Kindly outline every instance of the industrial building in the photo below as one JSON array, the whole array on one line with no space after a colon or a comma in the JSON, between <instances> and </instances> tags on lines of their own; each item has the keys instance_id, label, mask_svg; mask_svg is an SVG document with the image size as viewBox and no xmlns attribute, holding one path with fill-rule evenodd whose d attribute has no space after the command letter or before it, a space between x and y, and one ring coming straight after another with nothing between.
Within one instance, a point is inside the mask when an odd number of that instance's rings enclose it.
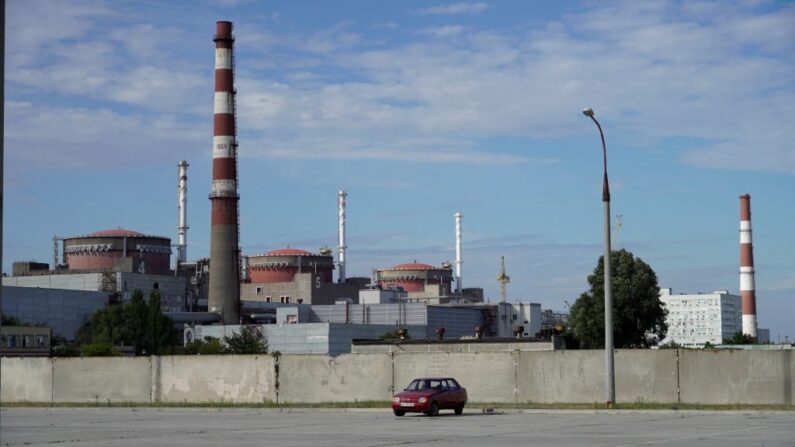
<instances>
[{"instance_id":1,"label":"industrial building","mask_svg":"<svg viewBox=\"0 0 795 447\"><path fill-rule=\"evenodd\" d=\"M268 343L270 349L285 353L320 354L336 355L350 352L352 339L378 339L388 332L405 329L410 339L467 339L481 335L488 338L531 338L541 329L541 316L540 305L536 303L519 303L452 305L433 305L425 303L400 301L391 303L357 304L345 302L329 305L288 304L244 301L242 310L253 322L265 322L247 326ZM210 336L220 338L241 330L241 325L187 325L185 331L185 342Z\"/></svg>"},{"instance_id":2,"label":"industrial building","mask_svg":"<svg viewBox=\"0 0 795 447\"><path fill-rule=\"evenodd\" d=\"M483 302L483 290L479 288L473 288L461 289L460 294L452 290L453 270L450 264L444 263L439 267L414 261L397 265L390 268L379 269L375 271L375 282L380 288L390 290L401 290L406 293L405 300L412 302L424 302L429 304L468 303Z\"/></svg>"},{"instance_id":3,"label":"industrial building","mask_svg":"<svg viewBox=\"0 0 795 447\"><path fill-rule=\"evenodd\" d=\"M668 309L668 315L666 319L668 326L668 333L660 344L667 344L673 342L686 347L703 347L707 342L713 345L722 344L724 339L729 338L742 329L742 318L741 297L724 290L708 293L686 294L673 294L671 288L663 288L660 292L660 299Z\"/></svg>"},{"instance_id":4,"label":"industrial building","mask_svg":"<svg viewBox=\"0 0 795 447\"><path fill-rule=\"evenodd\" d=\"M112 295L122 301L128 301L135 290L141 290L146 296L155 291L161 296L161 304L164 311L180 311L186 308L189 297L186 278L168 269L170 253L170 240L166 238L147 236L132 238L128 234L141 234L125 230L112 230L116 236L107 236L107 231L97 232L106 236L93 239L102 249L91 249L84 244L75 244L75 242L93 238L93 236L82 236L64 239L64 254L65 264L59 264L56 269L50 270L48 264L25 262L14 262L12 271L14 276L2 277L2 285L7 286L30 288L59 289L102 292ZM142 245L135 242L148 241L156 241L161 243L146 251L142 248L135 251L123 251L125 246Z\"/></svg>"},{"instance_id":5,"label":"industrial building","mask_svg":"<svg viewBox=\"0 0 795 447\"><path fill-rule=\"evenodd\" d=\"M343 282L333 283L334 260L329 251L322 250L319 254L300 249L290 248L282 248L247 258L247 272L248 281L241 284L241 297L242 301L308 304L332 304L339 300L358 301L359 290L369 284L369 278L348 278Z\"/></svg>"},{"instance_id":6,"label":"industrial building","mask_svg":"<svg viewBox=\"0 0 795 447\"><path fill-rule=\"evenodd\" d=\"M159 236L146 235L138 232L119 228L99 231L83 236L74 236L63 239L63 257L66 269L70 271L104 271L108 270L160 275L169 273L170 267L170 239Z\"/></svg>"},{"instance_id":7,"label":"industrial building","mask_svg":"<svg viewBox=\"0 0 795 447\"><path fill-rule=\"evenodd\" d=\"M7 357L48 357L50 354L51 340L51 330L47 327L23 326L4 326L0 330L0 356Z\"/></svg>"},{"instance_id":8,"label":"industrial building","mask_svg":"<svg viewBox=\"0 0 795 447\"><path fill-rule=\"evenodd\" d=\"M62 337L67 340L74 340L77 332L90 318L93 313L107 306L113 296L107 292L83 290L74 290L54 288L24 287L7 286L3 285L3 315L14 317L23 323L33 325L45 325L51 328L53 335Z\"/></svg>"},{"instance_id":9,"label":"industrial building","mask_svg":"<svg viewBox=\"0 0 795 447\"><path fill-rule=\"evenodd\" d=\"M668 310L666 321L668 325L668 331L666 336L659 344L667 344L673 342L685 347L704 347L707 342L714 346L719 345L739 331L743 333L741 296L731 294L725 290L721 290L710 293L682 294L673 294L671 288L661 288L660 293L660 299L665 305ZM769 331L765 329L759 329L757 343L767 343L769 339Z\"/></svg>"}]
</instances>

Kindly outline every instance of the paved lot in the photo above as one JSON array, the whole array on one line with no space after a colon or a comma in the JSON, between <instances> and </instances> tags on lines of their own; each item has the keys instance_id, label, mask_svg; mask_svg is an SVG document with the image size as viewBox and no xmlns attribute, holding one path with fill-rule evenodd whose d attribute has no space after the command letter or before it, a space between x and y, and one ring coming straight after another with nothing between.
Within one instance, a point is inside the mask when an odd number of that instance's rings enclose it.
<instances>
[{"instance_id":1,"label":"paved lot","mask_svg":"<svg viewBox=\"0 0 795 447\"><path fill-rule=\"evenodd\" d=\"M612 413L580 411L545 411L486 415L470 411L461 416L443 415L436 418L421 416L394 417L390 412L379 410L322 410L300 409L284 410L258 409L106 408L13 408L0 410L0 445L160 446L254 446L479 446L627 446L648 445L671 446L778 446L795 447L795 413L675 412L630 412Z\"/></svg>"}]
</instances>

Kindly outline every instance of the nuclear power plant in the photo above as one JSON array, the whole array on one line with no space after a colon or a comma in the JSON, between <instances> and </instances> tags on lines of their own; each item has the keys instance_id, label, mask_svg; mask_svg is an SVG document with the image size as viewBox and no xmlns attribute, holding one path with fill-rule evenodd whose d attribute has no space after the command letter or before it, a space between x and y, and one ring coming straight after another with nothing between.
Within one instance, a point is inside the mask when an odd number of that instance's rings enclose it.
<instances>
[{"instance_id":1,"label":"nuclear power plant","mask_svg":"<svg viewBox=\"0 0 795 447\"><path fill-rule=\"evenodd\" d=\"M213 38L215 57L211 190L210 237L209 258L188 260L188 160L177 162L177 242L173 246L170 238L119 228L96 231L83 235L53 238L53 265L33 262L14 262L13 275L2 280L16 298L4 303L4 311L28 322L43 319L31 304L34 295L54 313L43 320L52 321L60 335L70 339L93 312L109 304L128 301L134 290L161 295L163 311L184 331L186 342L205 336L221 337L244 327L255 327L274 349L284 353L349 353L352 339L378 339L382 334L400 331L415 338L478 338L511 339L536 337L544 325L551 327L566 321L556 313L554 322L542 322L541 304L511 302L506 295L509 281L503 256L500 260L499 299L489 303L480 287L463 287L464 238L462 212L453 213L450 250L455 252L455 261L395 259L393 267L374 267L367 276L351 276L346 236L348 193L343 189L336 193L337 215L329 215L328 223L336 221L337 249L325 248L279 246L259 254L241 253L234 43L233 26L230 21L218 21ZM743 333L760 340L757 325L749 194L740 196L740 287ZM723 326L699 338L684 342L695 346L718 339L740 325L739 313L730 313L740 298L723 290L698 299L721 307ZM681 321L671 320L673 341L680 342L693 334L690 329L696 322L685 315ZM662 299L674 307L695 298L675 296L667 288ZM62 290L71 290L69 301L55 296ZM177 248L173 270L171 262L172 247ZM210 172L191 176L208 179ZM356 195L351 196L355 212ZM40 289L52 291L43 296Z\"/></svg>"}]
</instances>

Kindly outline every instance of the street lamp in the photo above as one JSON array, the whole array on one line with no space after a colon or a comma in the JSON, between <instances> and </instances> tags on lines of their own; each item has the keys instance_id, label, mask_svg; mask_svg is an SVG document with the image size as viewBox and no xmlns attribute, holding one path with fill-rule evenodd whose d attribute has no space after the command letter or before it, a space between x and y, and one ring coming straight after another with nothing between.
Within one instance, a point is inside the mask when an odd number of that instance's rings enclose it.
<instances>
[{"instance_id":1,"label":"street lamp","mask_svg":"<svg viewBox=\"0 0 795 447\"><path fill-rule=\"evenodd\" d=\"M607 398L606 403L608 407L612 407L615 401L614 343L613 338L613 311L611 267L610 203L610 198L607 168L606 148L604 136L601 126L594 116L594 112L591 108L587 108L582 111L584 115L591 118L599 130L603 151L603 190L602 199L604 207L604 275L605 341L606 384Z\"/></svg>"}]
</instances>

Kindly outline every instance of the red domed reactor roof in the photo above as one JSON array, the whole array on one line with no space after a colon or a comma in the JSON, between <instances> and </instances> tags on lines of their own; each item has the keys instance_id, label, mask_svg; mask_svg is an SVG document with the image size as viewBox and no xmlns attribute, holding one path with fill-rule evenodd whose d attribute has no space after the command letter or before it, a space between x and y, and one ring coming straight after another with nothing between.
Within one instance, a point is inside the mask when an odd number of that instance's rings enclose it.
<instances>
[{"instance_id":1,"label":"red domed reactor roof","mask_svg":"<svg viewBox=\"0 0 795 447\"><path fill-rule=\"evenodd\" d=\"M392 266L392 270L427 270L438 269L431 265L422 263L418 263L416 262L400 264L393 267Z\"/></svg>"},{"instance_id":2,"label":"red domed reactor roof","mask_svg":"<svg viewBox=\"0 0 795 447\"><path fill-rule=\"evenodd\" d=\"M87 236L96 237L141 237L146 235L135 231L119 228L116 229L111 229L99 231L90 234Z\"/></svg>"},{"instance_id":3,"label":"red domed reactor roof","mask_svg":"<svg viewBox=\"0 0 795 447\"><path fill-rule=\"evenodd\" d=\"M303 249L286 248L278 249L270 251L264 254L264 256L311 256L314 254Z\"/></svg>"}]
</instances>

